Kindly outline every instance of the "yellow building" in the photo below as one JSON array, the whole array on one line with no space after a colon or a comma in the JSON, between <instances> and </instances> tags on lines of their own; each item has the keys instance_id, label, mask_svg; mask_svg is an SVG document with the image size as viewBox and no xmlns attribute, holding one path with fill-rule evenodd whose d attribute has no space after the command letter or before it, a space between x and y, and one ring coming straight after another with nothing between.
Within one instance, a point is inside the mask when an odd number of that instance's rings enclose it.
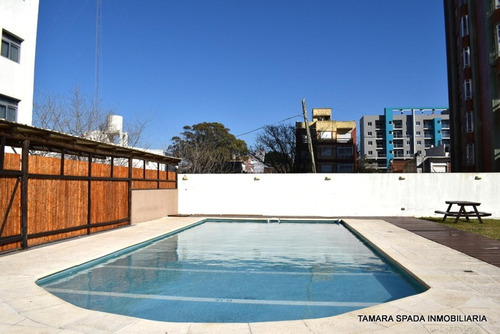
<instances>
[{"instance_id":1,"label":"yellow building","mask_svg":"<svg viewBox=\"0 0 500 334\"><path fill-rule=\"evenodd\" d=\"M312 120L309 124L316 167L316 172L323 173L351 173L356 171L357 152L356 149L356 121L335 121L331 119L332 113L332 108L314 108L312 111ZM299 172L312 172L311 156L308 148L306 126L305 122L296 122L296 170Z\"/></svg>"}]
</instances>

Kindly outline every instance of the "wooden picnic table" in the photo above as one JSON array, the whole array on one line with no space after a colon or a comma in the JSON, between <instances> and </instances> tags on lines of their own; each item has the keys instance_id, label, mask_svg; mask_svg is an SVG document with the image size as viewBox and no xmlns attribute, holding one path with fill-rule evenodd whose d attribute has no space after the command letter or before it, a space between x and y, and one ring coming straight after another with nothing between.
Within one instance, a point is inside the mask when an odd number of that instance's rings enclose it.
<instances>
[{"instance_id":1,"label":"wooden picnic table","mask_svg":"<svg viewBox=\"0 0 500 334\"><path fill-rule=\"evenodd\" d=\"M464 201L446 201L444 202L449 205L446 211L435 210L435 213L444 214L443 221L445 221L447 216L451 216L456 217L455 222L456 224L460 217L465 217L468 222L470 217L474 218L477 217L480 223L483 223L481 217L491 216L491 213L481 212L476 208L482 204L478 202ZM453 205L459 205L459 211L451 211ZM472 211L467 211L466 207L472 207Z\"/></svg>"}]
</instances>

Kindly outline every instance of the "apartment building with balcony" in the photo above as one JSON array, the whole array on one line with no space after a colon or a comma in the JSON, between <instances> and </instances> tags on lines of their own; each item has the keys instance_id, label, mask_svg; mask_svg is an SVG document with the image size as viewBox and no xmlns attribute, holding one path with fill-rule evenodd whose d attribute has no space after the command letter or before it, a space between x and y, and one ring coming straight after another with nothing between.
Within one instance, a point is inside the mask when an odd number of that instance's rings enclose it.
<instances>
[{"instance_id":1,"label":"apartment building with balcony","mask_svg":"<svg viewBox=\"0 0 500 334\"><path fill-rule=\"evenodd\" d=\"M316 168L316 172L321 173L351 173L356 171L357 156L356 129L356 121L338 121L332 120L332 108L314 108L312 111L312 120L309 124ZM312 162L308 146L306 127L306 122L296 122L296 158L295 165L296 171L306 173L312 171Z\"/></svg>"},{"instance_id":2,"label":"apartment building with balcony","mask_svg":"<svg viewBox=\"0 0 500 334\"><path fill-rule=\"evenodd\" d=\"M0 119L31 125L32 121L35 57L39 0L0 0L0 27L1 43L0 66Z\"/></svg>"},{"instance_id":3,"label":"apartment building with balcony","mask_svg":"<svg viewBox=\"0 0 500 334\"><path fill-rule=\"evenodd\" d=\"M500 14L500 0L444 0L446 38L447 52L450 119L452 139L451 147L452 169L457 172L466 172L483 171L487 172L500 171Z\"/></svg>"},{"instance_id":4,"label":"apartment building with balcony","mask_svg":"<svg viewBox=\"0 0 500 334\"><path fill-rule=\"evenodd\" d=\"M384 115L363 116L360 121L360 156L364 158L367 164L372 168L382 172L390 171L392 164L412 159L417 155L425 155L426 149L443 145L445 149L449 151L450 141L450 127L448 109L441 107L399 107L397 108L384 108Z\"/></svg>"}]
</instances>

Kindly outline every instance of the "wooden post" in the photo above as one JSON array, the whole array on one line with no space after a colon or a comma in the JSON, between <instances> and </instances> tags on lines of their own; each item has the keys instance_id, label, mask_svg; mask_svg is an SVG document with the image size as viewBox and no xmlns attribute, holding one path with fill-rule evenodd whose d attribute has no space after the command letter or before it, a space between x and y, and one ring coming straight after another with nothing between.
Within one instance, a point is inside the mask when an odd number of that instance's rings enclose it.
<instances>
[{"instance_id":1,"label":"wooden post","mask_svg":"<svg viewBox=\"0 0 500 334\"><path fill-rule=\"evenodd\" d=\"M88 204L87 202L88 206L87 215L88 213L87 222L87 234L91 234L91 223L92 203L92 186L91 188L92 180L92 154L89 154L88 159L88 199L87 197Z\"/></svg>"},{"instance_id":2,"label":"wooden post","mask_svg":"<svg viewBox=\"0 0 500 334\"><path fill-rule=\"evenodd\" d=\"M132 186L133 166L133 161L132 157L129 157L128 161L128 165L129 169L128 170L128 225L131 225L131 221L132 199Z\"/></svg>"},{"instance_id":3,"label":"wooden post","mask_svg":"<svg viewBox=\"0 0 500 334\"><path fill-rule=\"evenodd\" d=\"M0 171L3 171L4 169L5 150L6 139L5 136L2 136L0 140Z\"/></svg>"},{"instance_id":4,"label":"wooden post","mask_svg":"<svg viewBox=\"0 0 500 334\"><path fill-rule=\"evenodd\" d=\"M110 161L111 166L110 177L113 178L114 176L114 156L111 157L111 163Z\"/></svg>"},{"instance_id":5,"label":"wooden post","mask_svg":"<svg viewBox=\"0 0 500 334\"><path fill-rule=\"evenodd\" d=\"M160 189L160 162L157 162L157 189Z\"/></svg>"},{"instance_id":6,"label":"wooden post","mask_svg":"<svg viewBox=\"0 0 500 334\"><path fill-rule=\"evenodd\" d=\"M60 174L61 176L65 174L64 172L65 166L65 150L64 148L61 152L61 157Z\"/></svg>"},{"instance_id":7,"label":"wooden post","mask_svg":"<svg viewBox=\"0 0 500 334\"><path fill-rule=\"evenodd\" d=\"M303 114L305 124L307 137L308 147L310 155L311 161L311 169L312 173L316 173L316 167L313 148L312 141L307 114L307 110L306 106L305 99L302 100Z\"/></svg>"},{"instance_id":8,"label":"wooden post","mask_svg":"<svg viewBox=\"0 0 500 334\"><path fill-rule=\"evenodd\" d=\"M24 249L28 248L28 178L29 180L28 173L29 162L28 164L30 141L25 139L22 143L21 172L22 173L21 180L21 227L21 247Z\"/></svg>"}]
</instances>

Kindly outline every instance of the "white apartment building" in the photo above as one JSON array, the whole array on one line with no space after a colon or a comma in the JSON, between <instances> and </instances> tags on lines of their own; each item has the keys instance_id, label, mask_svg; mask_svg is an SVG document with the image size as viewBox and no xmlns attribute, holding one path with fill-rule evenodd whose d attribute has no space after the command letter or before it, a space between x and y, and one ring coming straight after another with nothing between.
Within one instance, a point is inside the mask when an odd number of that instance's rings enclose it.
<instances>
[{"instance_id":1,"label":"white apartment building","mask_svg":"<svg viewBox=\"0 0 500 334\"><path fill-rule=\"evenodd\" d=\"M424 156L427 149L443 145L448 151L450 146L450 125L448 107L399 107L397 108L384 108L384 115L363 116L360 121L360 153L370 165L380 171L387 171L393 162L413 159L415 155Z\"/></svg>"},{"instance_id":2,"label":"white apartment building","mask_svg":"<svg viewBox=\"0 0 500 334\"><path fill-rule=\"evenodd\" d=\"M0 119L31 125L32 123L34 80L35 58L39 0L0 0L0 30L1 38L0 75Z\"/></svg>"}]
</instances>

